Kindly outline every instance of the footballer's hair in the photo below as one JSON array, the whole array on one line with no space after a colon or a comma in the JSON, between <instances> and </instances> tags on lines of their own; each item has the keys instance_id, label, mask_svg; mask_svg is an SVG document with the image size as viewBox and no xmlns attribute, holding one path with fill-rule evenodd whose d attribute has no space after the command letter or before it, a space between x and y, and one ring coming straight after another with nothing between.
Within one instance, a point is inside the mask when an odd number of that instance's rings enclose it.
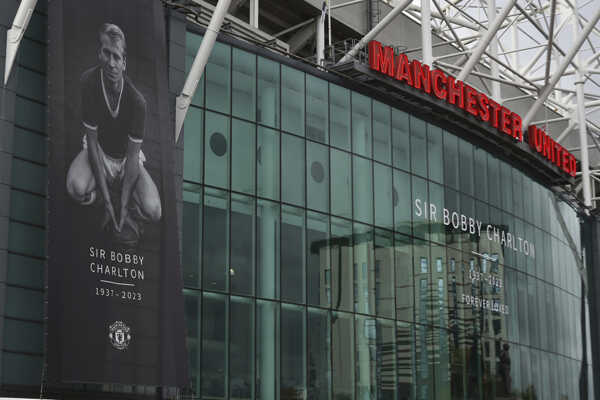
<instances>
[{"instance_id":1,"label":"footballer's hair","mask_svg":"<svg viewBox=\"0 0 600 400\"><path fill-rule=\"evenodd\" d=\"M98 33L98 39L101 44L103 34L106 35L112 43L120 42L122 45L124 55L126 55L127 48L126 43L125 36L123 32L117 25L109 23L104 23L101 27Z\"/></svg>"}]
</instances>

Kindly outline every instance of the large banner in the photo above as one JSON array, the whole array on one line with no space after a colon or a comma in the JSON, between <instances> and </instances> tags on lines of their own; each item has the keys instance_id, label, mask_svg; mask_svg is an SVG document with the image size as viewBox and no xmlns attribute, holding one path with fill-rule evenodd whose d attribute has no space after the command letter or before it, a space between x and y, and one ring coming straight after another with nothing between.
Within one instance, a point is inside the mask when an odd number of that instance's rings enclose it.
<instances>
[{"instance_id":1,"label":"large banner","mask_svg":"<svg viewBox=\"0 0 600 400\"><path fill-rule=\"evenodd\" d=\"M170 386L184 386L187 380L182 291L176 212L173 124L169 115L165 22L161 1L154 0L50 0L49 5L48 89L50 153L48 169L49 182L48 271L48 378L53 383L86 382Z\"/></svg>"}]
</instances>

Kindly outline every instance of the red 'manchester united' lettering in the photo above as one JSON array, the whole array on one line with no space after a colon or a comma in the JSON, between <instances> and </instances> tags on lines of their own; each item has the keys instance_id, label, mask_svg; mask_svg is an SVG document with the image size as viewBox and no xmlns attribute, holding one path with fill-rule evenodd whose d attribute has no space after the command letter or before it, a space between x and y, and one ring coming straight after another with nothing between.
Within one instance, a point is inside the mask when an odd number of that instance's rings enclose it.
<instances>
[{"instance_id":1,"label":"red 'manchester united' lettering","mask_svg":"<svg viewBox=\"0 0 600 400\"><path fill-rule=\"evenodd\" d=\"M438 69L431 70L429 66L421 63L417 60L410 61L405 54L395 55L392 47L387 46L383 47L378 41L370 41L369 46L369 60L370 68L389 76L414 88L422 91L461 109L519 142L524 140L522 121L521 117L506 107L501 105L469 85L450 76ZM531 148L565 172L572 176L576 174L576 159L564 148L544 132L535 126L529 126L528 131L528 140Z\"/></svg>"}]
</instances>

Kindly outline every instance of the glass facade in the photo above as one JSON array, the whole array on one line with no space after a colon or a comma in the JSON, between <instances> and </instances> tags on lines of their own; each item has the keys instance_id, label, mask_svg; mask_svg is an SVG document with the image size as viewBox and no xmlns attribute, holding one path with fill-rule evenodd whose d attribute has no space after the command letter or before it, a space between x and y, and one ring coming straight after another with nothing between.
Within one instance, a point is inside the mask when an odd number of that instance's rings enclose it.
<instances>
[{"instance_id":1,"label":"glass facade","mask_svg":"<svg viewBox=\"0 0 600 400\"><path fill-rule=\"evenodd\" d=\"M187 342L193 399L296 399L581 399L579 377L587 369L580 321L583 293L576 262L560 225L549 190L503 160L443 129L380 101L290 66L236 47L217 42L186 118L184 137L182 247ZM7 252L0 380L3 386L38 389L43 370L46 173L46 16L41 1L23 40L18 63L11 165ZM76 389L153 395L157 388L81 385ZM579 250L579 223L576 213L564 203L558 204ZM201 38L189 32L186 39L186 65L189 69Z\"/></svg>"},{"instance_id":2,"label":"glass facade","mask_svg":"<svg viewBox=\"0 0 600 400\"><path fill-rule=\"evenodd\" d=\"M264 57L220 43L208 63L206 75L185 124L183 250L188 342L195 395L204 399L579 399L578 376L585 367L579 318L583 293L575 260L559 223L550 191L507 162L439 127L357 92ZM573 238L580 239L577 214L562 202L558 204ZM194 55L200 39L188 32L188 55Z\"/></svg>"}]
</instances>

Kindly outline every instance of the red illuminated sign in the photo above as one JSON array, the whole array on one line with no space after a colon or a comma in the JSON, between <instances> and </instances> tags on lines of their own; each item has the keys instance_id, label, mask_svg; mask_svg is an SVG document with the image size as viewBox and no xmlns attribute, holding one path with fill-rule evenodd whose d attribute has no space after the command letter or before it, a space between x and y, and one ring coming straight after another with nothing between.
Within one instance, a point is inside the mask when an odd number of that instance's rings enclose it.
<instances>
[{"instance_id":1,"label":"red illuminated sign","mask_svg":"<svg viewBox=\"0 0 600 400\"><path fill-rule=\"evenodd\" d=\"M522 120L520 116L486 96L464 82L460 81L438 69L431 70L429 66L421 63L417 60L410 61L405 54L395 55L392 47L387 46L383 47L379 41L370 41L369 46L369 62L370 68L433 96L467 112L517 141L523 142L523 133ZM534 125L529 127L529 145L539 153L555 164L564 172L574 176L576 172L576 160L570 153L537 127Z\"/></svg>"}]
</instances>

